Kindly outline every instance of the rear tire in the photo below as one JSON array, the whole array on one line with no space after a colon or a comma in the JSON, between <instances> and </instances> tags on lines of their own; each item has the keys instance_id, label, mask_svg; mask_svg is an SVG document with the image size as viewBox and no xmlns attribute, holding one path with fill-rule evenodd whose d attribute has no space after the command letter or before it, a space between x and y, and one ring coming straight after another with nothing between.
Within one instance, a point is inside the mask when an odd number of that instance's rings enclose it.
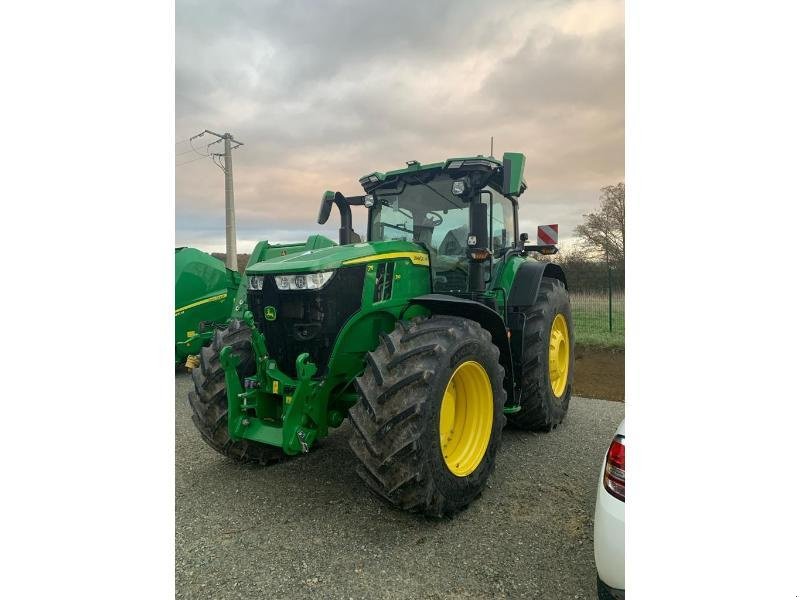
<instances>
[{"instance_id":1,"label":"rear tire","mask_svg":"<svg viewBox=\"0 0 800 600\"><path fill-rule=\"evenodd\" d=\"M221 454L238 462L264 465L276 462L285 456L281 448L247 440L232 441L228 433L228 403L224 373L218 356L224 346L231 346L233 353L240 357L238 372L241 379L255 373L255 363L252 350L251 331L244 323L238 320L231 320L226 328L215 332L211 345L200 349L200 366L191 371L195 390L188 395L189 405L193 412L192 419L202 438L208 445Z\"/></svg>"},{"instance_id":2,"label":"rear tire","mask_svg":"<svg viewBox=\"0 0 800 600\"><path fill-rule=\"evenodd\" d=\"M563 281L543 276L535 302L526 312L525 334L522 367L522 386L521 411L508 415L510 423L520 429L548 432L556 427L563 421L568 409L572 391L574 366L574 338L569 298ZM554 378L551 374L551 354L559 352L559 347L561 352L567 351L566 363L567 367L566 381L561 381L564 390L557 394L559 378L553 383ZM566 325L567 339L562 347L557 338L552 348L554 323L559 315L563 316Z\"/></svg>"},{"instance_id":3,"label":"rear tire","mask_svg":"<svg viewBox=\"0 0 800 600\"><path fill-rule=\"evenodd\" d=\"M506 396L503 384L504 370L499 361L499 349L491 343L491 335L476 322L461 318L436 315L430 318L417 318L409 322L398 321L392 334L383 334L376 350L367 354L365 374L355 380L362 399L349 412L353 432L350 445L359 462L357 473L373 491L396 507L437 517L452 514L464 508L482 492L493 469L505 420L503 412ZM470 451L462 452L459 433L448 437L458 426L469 439L480 439ZM453 408L443 414L441 410L444 403ZM464 418L464 425L455 425L459 415ZM440 436L440 425L448 430Z\"/></svg>"}]
</instances>

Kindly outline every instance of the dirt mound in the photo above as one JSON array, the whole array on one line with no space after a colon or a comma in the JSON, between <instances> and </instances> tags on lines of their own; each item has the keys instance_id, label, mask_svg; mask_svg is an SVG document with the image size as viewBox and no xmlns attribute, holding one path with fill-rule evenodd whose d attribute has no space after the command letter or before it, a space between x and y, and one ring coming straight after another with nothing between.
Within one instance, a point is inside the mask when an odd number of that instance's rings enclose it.
<instances>
[{"instance_id":1,"label":"dirt mound","mask_svg":"<svg viewBox=\"0 0 800 600\"><path fill-rule=\"evenodd\" d=\"M624 402L624 351L616 350L603 350L586 347L576 346L575 371L573 395L594 398L618 401Z\"/></svg>"}]
</instances>

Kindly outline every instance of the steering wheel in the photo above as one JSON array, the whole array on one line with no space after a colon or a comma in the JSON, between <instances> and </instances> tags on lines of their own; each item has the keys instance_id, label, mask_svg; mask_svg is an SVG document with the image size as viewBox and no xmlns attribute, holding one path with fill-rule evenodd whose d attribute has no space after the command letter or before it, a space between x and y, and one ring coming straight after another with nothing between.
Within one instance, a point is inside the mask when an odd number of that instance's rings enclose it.
<instances>
[{"instance_id":1,"label":"steering wheel","mask_svg":"<svg viewBox=\"0 0 800 600\"><path fill-rule=\"evenodd\" d=\"M433 211L428 211L425 216L427 220L429 217L432 222L433 227L436 227L442 224L443 220L443 217L437 213Z\"/></svg>"}]
</instances>

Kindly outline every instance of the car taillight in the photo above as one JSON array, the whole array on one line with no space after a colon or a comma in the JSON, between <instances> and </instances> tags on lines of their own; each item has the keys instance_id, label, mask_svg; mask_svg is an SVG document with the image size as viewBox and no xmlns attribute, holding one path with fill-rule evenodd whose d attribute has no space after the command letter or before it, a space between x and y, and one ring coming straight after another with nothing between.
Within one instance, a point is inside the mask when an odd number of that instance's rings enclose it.
<instances>
[{"instance_id":1,"label":"car taillight","mask_svg":"<svg viewBox=\"0 0 800 600\"><path fill-rule=\"evenodd\" d=\"M605 489L613 496L624 502L625 498L625 449L624 436L617 435L612 442L607 453L603 478L603 484Z\"/></svg>"}]
</instances>

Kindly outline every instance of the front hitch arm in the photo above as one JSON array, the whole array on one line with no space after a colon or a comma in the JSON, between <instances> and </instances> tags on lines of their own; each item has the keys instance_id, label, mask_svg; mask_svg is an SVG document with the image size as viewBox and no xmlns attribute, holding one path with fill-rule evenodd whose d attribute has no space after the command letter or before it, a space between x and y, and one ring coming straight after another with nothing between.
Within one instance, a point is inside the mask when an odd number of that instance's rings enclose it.
<instances>
[{"instance_id":1,"label":"front hitch arm","mask_svg":"<svg viewBox=\"0 0 800 600\"><path fill-rule=\"evenodd\" d=\"M244 322L250 327L253 352L257 367L256 377L247 377L243 388L237 368L241 360L228 345L220 351L220 363L224 371L228 402L228 428L230 437L235 440L246 439L281 446L286 453L292 455L308 451L320 433L319 428L326 423L316 413L309 402L313 397L318 384L312 379L317 372L317 366L309 360L309 353L304 353L298 356L295 363L297 375L296 380L279 371L268 355L265 336L256 328L252 312L247 310L243 316ZM258 415L259 402L263 402L264 394L283 397L280 425L264 422L260 419L248 416L247 411L251 409Z\"/></svg>"},{"instance_id":2,"label":"front hitch arm","mask_svg":"<svg viewBox=\"0 0 800 600\"><path fill-rule=\"evenodd\" d=\"M265 337L256 327L253 313L247 309L243 316L244 323L251 329L251 339L259 382L263 385L267 379L267 375L266 371L269 359Z\"/></svg>"},{"instance_id":3,"label":"front hitch arm","mask_svg":"<svg viewBox=\"0 0 800 600\"><path fill-rule=\"evenodd\" d=\"M309 361L309 353L301 353L295 361L298 382L292 396L285 396L285 408L283 416L283 447L286 452L293 454L299 451L307 452L309 447L314 442L318 432L316 424L310 428L306 412L308 400L311 395L313 382L312 377L317 373L317 367L314 363Z\"/></svg>"}]
</instances>

